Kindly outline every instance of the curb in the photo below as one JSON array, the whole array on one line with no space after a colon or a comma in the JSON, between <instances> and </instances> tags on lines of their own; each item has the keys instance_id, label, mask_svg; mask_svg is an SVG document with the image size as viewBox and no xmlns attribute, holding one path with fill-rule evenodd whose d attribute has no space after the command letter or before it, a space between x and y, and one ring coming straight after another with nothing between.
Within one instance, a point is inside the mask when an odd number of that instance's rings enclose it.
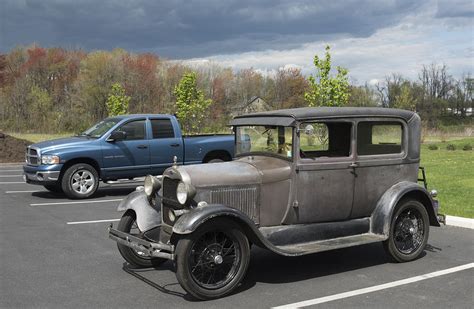
<instances>
[{"instance_id":1,"label":"curb","mask_svg":"<svg viewBox=\"0 0 474 309\"><path fill-rule=\"evenodd\" d=\"M459 227L471 229L474 229L474 219L446 215L446 225Z\"/></svg>"}]
</instances>

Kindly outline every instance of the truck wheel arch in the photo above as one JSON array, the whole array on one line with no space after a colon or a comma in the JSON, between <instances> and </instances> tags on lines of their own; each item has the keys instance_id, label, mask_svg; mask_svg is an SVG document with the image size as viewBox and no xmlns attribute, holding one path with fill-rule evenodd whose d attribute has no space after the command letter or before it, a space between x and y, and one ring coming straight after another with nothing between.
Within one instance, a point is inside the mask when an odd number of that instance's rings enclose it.
<instances>
[{"instance_id":1,"label":"truck wheel arch","mask_svg":"<svg viewBox=\"0 0 474 309\"><path fill-rule=\"evenodd\" d=\"M99 176L100 179L101 177L101 170L99 165L97 161L91 158L85 157L80 157L82 158L77 158L71 159L66 161L63 166L60 174L59 179L61 179L65 171L71 166L75 164L82 163L88 164L92 166L97 172Z\"/></svg>"},{"instance_id":2,"label":"truck wheel arch","mask_svg":"<svg viewBox=\"0 0 474 309\"><path fill-rule=\"evenodd\" d=\"M440 226L433 208L433 202L428 192L422 187L415 183L405 181L396 184L387 190L378 201L374 210L371 216L370 229L372 233L384 235L388 237L390 229L391 218L399 202L404 199L411 199L419 201L427 210L430 223L433 226Z\"/></svg>"},{"instance_id":3,"label":"truck wheel arch","mask_svg":"<svg viewBox=\"0 0 474 309\"><path fill-rule=\"evenodd\" d=\"M232 156L231 155L228 151L224 150L215 150L208 152L204 157L202 163L207 163L210 161L214 159L219 159L223 161L230 161L232 160Z\"/></svg>"}]
</instances>

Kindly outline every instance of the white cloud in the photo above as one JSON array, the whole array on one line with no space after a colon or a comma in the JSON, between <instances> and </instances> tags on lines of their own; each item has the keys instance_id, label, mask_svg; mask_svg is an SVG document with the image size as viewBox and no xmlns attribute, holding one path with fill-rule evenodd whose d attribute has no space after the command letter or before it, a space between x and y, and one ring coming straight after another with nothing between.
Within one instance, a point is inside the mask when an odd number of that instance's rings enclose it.
<instances>
[{"instance_id":1,"label":"white cloud","mask_svg":"<svg viewBox=\"0 0 474 309\"><path fill-rule=\"evenodd\" d=\"M427 5L418 12L405 17L398 25L378 30L370 36L365 38L344 37L326 41L321 41L304 44L301 47L287 50L271 50L214 56L209 58L214 62L237 69L252 67L262 72L266 72L289 66L302 68L304 74L310 74L313 69L312 59L315 53L322 56L324 52L324 46L330 43L333 65L340 65L349 69L349 73L352 79L361 84L367 81L381 80L386 76L392 73L398 73L415 80L422 66L433 62L446 64L455 77L474 70L473 51L473 29L472 18L470 23L456 27L452 27L442 19L435 18L437 7L432 5Z\"/></svg>"}]
</instances>

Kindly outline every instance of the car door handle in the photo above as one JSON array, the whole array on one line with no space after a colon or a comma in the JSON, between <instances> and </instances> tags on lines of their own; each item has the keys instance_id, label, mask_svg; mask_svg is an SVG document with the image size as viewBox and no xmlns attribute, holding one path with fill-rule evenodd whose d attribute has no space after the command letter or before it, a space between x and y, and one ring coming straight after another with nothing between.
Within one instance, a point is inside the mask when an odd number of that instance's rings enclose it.
<instances>
[{"instance_id":1,"label":"car door handle","mask_svg":"<svg viewBox=\"0 0 474 309\"><path fill-rule=\"evenodd\" d=\"M358 167L358 164L354 162L350 164L349 167L354 168Z\"/></svg>"},{"instance_id":2,"label":"car door handle","mask_svg":"<svg viewBox=\"0 0 474 309\"><path fill-rule=\"evenodd\" d=\"M175 144L170 144L171 147L178 147L181 145L177 143Z\"/></svg>"},{"instance_id":3,"label":"car door handle","mask_svg":"<svg viewBox=\"0 0 474 309\"><path fill-rule=\"evenodd\" d=\"M149 147L146 145L138 145L137 148L140 149L146 149Z\"/></svg>"}]
</instances>

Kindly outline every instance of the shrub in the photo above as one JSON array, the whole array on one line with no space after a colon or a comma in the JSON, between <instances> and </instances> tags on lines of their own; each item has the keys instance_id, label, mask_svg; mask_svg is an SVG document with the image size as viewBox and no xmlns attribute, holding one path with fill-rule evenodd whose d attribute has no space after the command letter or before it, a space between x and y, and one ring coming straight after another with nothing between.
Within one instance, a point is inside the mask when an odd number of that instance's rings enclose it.
<instances>
[{"instance_id":1,"label":"shrub","mask_svg":"<svg viewBox=\"0 0 474 309\"><path fill-rule=\"evenodd\" d=\"M452 151L456 150L456 146L453 144L448 144L446 147L446 148L448 151Z\"/></svg>"},{"instance_id":2,"label":"shrub","mask_svg":"<svg viewBox=\"0 0 474 309\"><path fill-rule=\"evenodd\" d=\"M472 146L473 145L467 144L463 146L463 150L465 151L468 151L473 149Z\"/></svg>"},{"instance_id":3,"label":"shrub","mask_svg":"<svg viewBox=\"0 0 474 309\"><path fill-rule=\"evenodd\" d=\"M430 144L428 147L429 150L438 150L438 146L434 144Z\"/></svg>"}]
</instances>

